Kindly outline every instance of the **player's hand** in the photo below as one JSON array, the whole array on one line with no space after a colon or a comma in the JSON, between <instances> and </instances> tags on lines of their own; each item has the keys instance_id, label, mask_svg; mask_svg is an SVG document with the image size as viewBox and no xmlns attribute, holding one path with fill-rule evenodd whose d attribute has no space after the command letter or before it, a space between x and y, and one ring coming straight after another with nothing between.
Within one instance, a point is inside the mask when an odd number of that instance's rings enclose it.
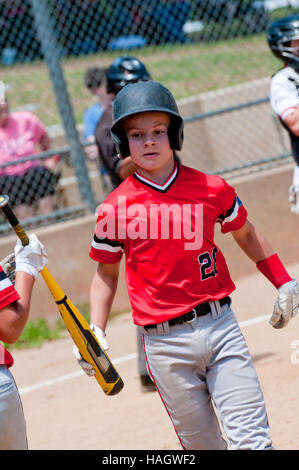
<instances>
[{"instance_id":1,"label":"player's hand","mask_svg":"<svg viewBox=\"0 0 299 470\"><path fill-rule=\"evenodd\" d=\"M14 249L16 264L16 272L21 271L25 272L36 278L39 272L44 268L48 261L48 256L44 245L40 242L35 234L31 234L29 237L30 243L24 247L19 239Z\"/></svg>"},{"instance_id":2,"label":"player's hand","mask_svg":"<svg viewBox=\"0 0 299 470\"><path fill-rule=\"evenodd\" d=\"M79 364L87 375L89 376L93 376L95 375L95 371L91 364L90 364L83 359L76 345L73 348L73 352ZM105 332L100 328L94 324L90 324L90 327L94 333L97 339L101 346L105 351L109 349L108 342L107 344Z\"/></svg>"},{"instance_id":3,"label":"player's hand","mask_svg":"<svg viewBox=\"0 0 299 470\"><path fill-rule=\"evenodd\" d=\"M85 148L85 152L87 156L90 161L95 161L97 160L99 156L98 149L97 145L90 145Z\"/></svg>"},{"instance_id":4,"label":"player's hand","mask_svg":"<svg viewBox=\"0 0 299 470\"><path fill-rule=\"evenodd\" d=\"M291 212L296 213L294 214L299 214L299 187L294 185L292 185L289 189L289 201L291 205Z\"/></svg>"},{"instance_id":5,"label":"player's hand","mask_svg":"<svg viewBox=\"0 0 299 470\"><path fill-rule=\"evenodd\" d=\"M15 257L14 253L11 253L2 260L0 261L0 265L1 265L4 272L8 278L9 278L13 285L14 285L15 281L15 267L16 269Z\"/></svg>"},{"instance_id":6,"label":"player's hand","mask_svg":"<svg viewBox=\"0 0 299 470\"><path fill-rule=\"evenodd\" d=\"M270 324L275 328L282 328L286 326L292 317L293 317L298 313L299 303L299 291L298 284L296 280L292 280L284 284L278 288L278 297L275 303L274 307L274 311L270 319Z\"/></svg>"}]
</instances>

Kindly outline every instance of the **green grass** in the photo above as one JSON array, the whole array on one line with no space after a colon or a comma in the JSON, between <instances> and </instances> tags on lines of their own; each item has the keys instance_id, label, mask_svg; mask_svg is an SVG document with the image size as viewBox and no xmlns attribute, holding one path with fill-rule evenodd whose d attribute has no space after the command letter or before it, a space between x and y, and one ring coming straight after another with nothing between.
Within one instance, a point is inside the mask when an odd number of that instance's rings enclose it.
<instances>
[{"instance_id":1,"label":"green grass","mask_svg":"<svg viewBox=\"0 0 299 470\"><path fill-rule=\"evenodd\" d=\"M54 325L50 326L45 319L39 319L35 321L29 320L26 324L24 329L20 337L17 342L11 345L9 344L5 344L5 347L10 350L15 349L23 349L34 348L39 347L46 341L56 340L64 337L67 332L65 325L61 317L59 317L56 321ZM87 302L83 302L76 306L89 323L89 306Z\"/></svg>"},{"instance_id":2,"label":"green grass","mask_svg":"<svg viewBox=\"0 0 299 470\"><path fill-rule=\"evenodd\" d=\"M26 349L39 347L46 341L55 340L60 338L63 332L64 327L61 320L57 320L55 327L50 327L44 319L40 319L36 321L29 320L26 325L18 341L14 344L5 344L5 347L10 350L15 349Z\"/></svg>"}]
</instances>

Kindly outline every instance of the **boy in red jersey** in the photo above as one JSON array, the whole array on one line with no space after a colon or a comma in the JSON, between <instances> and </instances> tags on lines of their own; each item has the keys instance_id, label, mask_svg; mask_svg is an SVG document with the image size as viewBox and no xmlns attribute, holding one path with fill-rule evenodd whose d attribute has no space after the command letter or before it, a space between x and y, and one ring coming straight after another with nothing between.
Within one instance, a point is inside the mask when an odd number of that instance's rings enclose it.
<instances>
[{"instance_id":1,"label":"boy in red jersey","mask_svg":"<svg viewBox=\"0 0 299 470\"><path fill-rule=\"evenodd\" d=\"M30 235L30 243L24 248L18 240L15 249L15 287L0 265L0 341L10 344L15 343L24 329L29 314L32 292L35 280L39 272L47 263L47 254L43 245L37 238L35 234ZM12 374L9 369L13 364L13 359L10 353L0 343L0 450L27 450L26 426L22 406L17 387Z\"/></svg>"},{"instance_id":2,"label":"boy in red jersey","mask_svg":"<svg viewBox=\"0 0 299 470\"><path fill-rule=\"evenodd\" d=\"M222 233L231 232L237 243L256 264L258 268L278 290L278 296L270 322L276 329L285 326L298 310L299 292L297 282L292 279L266 239L247 219L247 211L231 186L218 176L211 175L174 163L173 152L181 149L183 141L183 120L178 111L174 98L167 88L152 80L125 86L116 97L113 107L113 123L111 133L122 157L131 156L136 168L135 174L128 177L100 206L90 257L99 263L92 282L90 293L90 308L91 320L97 327L103 337L118 281L119 263L124 253L126 258L126 278L134 323L143 327L144 335L143 339L148 368L184 449L227 449L227 444L222 435L213 404L218 412L230 449L272 449L264 400L258 379L247 347L231 308L230 294L235 288L222 253L214 242L215 223L220 223Z\"/></svg>"}]
</instances>

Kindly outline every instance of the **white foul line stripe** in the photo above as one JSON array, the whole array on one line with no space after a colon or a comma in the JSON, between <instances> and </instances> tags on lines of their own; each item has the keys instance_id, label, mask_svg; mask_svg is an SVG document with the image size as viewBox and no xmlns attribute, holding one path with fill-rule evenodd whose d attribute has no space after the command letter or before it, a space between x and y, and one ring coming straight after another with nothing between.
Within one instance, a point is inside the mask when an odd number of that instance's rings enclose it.
<instances>
[{"instance_id":1,"label":"white foul line stripe","mask_svg":"<svg viewBox=\"0 0 299 470\"><path fill-rule=\"evenodd\" d=\"M270 319L271 315L265 315L263 316L257 317L247 320L244 321L239 323L239 325L242 329L242 327L251 326L251 325L259 323Z\"/></svg>"},{"instance_id":2,"label":"white foul line stripe","mask_svg":"<svg viewBox=\"0 0 299 470\"><path fill-rule=\"evenodd\" d=\"M79 376L85 374L83 370L81 369L74 372L61 376L41 382L31 386L25 387L19 389L19 395L23 395L32 391L52 385L56 383L62 382ZM137 353L134 353L123 356L114 360L112 360L113 364L116 365L126 361L134 359L137 357Z\"/></svg>"},{"instance_id":3,"label":"white foul line stripe","mask_svg":"<svg viewBox=\"0 0 299 470\"><path fill-rule=\"evenodd\" d=\"M31 386L25 387L19 389L19 394L23 395L42 388L80 376L81 375L85 374L83 370L77 370L77 371L61 376L41 382ZM240 328L249 326L269 320L270 315L266 315L264 316L256 317L239 323ZM119 357L111 361L116 365L137 358L137 353L133 353L125 356Z\"/></svg>"},{"instance_id":4,"label":"white foul line stripe","mask_svg":"<svg viewBox=\"0 0 299 470\"><path fill-rule=\"evenodd\" d=\"M53 384L61 382L78 376L85 372L82 371L84 370L78 370L78 371L71 373L58 377L38 383L37 384L19 389L19 395L23 395L32 391L49 386Z\"/></svg>"}]
</instances>

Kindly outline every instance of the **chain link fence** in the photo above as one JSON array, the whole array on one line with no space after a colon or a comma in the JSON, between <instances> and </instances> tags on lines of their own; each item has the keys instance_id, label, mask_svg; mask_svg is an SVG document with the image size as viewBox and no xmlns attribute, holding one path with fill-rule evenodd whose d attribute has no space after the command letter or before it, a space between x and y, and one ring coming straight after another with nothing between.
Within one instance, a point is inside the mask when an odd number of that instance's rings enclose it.
<instances>
[{"instance_id":1,"label":"chain link fence","mask_svg":"<svg viewBox=\"0 0 299 470\"><path fill-rule=\"evenodd\" d=\"M291 161L288 136L272 113L268 99L270 78L281 65L268 48L265 32L269 23L275 19L298 11L299 0L73 0L0 0L0 82L4 83L10 121L15 119L9 131L4 132L3 107L0 122L0 179L1 191L8 194L26 225L38 225L76 217L92 212L109 191L109 183L99 169L99 164L86 158L87 143L83 141L83 117L86 109L98 101L85 84L85 74L91 67L108 67L116 57L127 54L135 56L144 62L153 79L162 82L173 92L185 121L185 143L180 156L183 163L207 172L231 174L243 170L251 171L264 165ZM5 234L9 227L0 219L0 231Z\"/></svg>"}]
</instances>

